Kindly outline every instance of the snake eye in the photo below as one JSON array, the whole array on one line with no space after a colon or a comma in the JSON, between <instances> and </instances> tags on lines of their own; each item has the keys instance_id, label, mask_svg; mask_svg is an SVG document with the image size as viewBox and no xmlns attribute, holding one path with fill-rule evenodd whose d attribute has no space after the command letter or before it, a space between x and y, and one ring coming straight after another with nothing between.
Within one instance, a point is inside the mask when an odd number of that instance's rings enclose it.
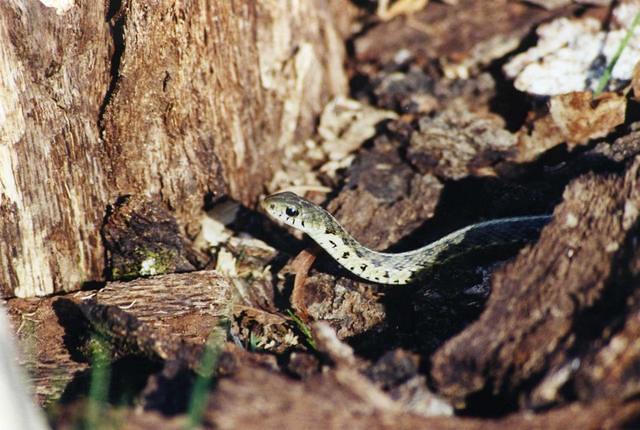
<instances>
[{"instance_id":1,"label":"snake eye","mask_svg":"<svg viewBox=\"0 0 640 430\"><path fill-rule=\"evenodd\" d=\"M290 217L294 217L298 215L299 213L299 212L296 208L292 207L287 207L285 211L286 215Z\"/></svg>"}]
</instances>

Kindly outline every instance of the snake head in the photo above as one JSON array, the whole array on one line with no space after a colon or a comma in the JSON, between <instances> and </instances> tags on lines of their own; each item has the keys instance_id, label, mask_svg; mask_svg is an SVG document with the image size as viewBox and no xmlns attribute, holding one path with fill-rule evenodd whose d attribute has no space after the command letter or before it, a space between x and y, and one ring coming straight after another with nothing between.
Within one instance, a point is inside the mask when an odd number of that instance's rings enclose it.
<instances>
[{"instance_id":1,"label":"snake head","mask_svg":"<svg viewBox=\"0 0 640 430\"><path fill-rule=\"evenodd\" d=\"M323 222L322 217L326 212L318 206L291 192L282 192L268 196L262 201L261 206L270 217L280 221L287 225L294 227L308 234L313 235L322 231L326 223Z\"/></svg>"}]
</instances>

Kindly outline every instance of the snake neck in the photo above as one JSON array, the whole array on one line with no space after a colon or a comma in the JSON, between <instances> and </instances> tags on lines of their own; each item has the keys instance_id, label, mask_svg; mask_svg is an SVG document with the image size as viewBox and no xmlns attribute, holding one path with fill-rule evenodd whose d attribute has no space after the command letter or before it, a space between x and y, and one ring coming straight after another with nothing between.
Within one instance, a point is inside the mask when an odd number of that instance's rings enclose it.
<instances>
[{"instance_id":1,"label":"snake neck","mask_svg":"<svg viewBox=\"0 0 640 430\"><path fill-rule=\"evenodd\" d=\"M386 284L403 285L412 281L418 273L423 271L431 261L432 253L424 248L403 253L385 253L372 250L362 245L341 226L329 213L324 221L326 228L323 232L309 233L310 237L315 241L334 259L347 270L364 279L374 282Z\"/></svg>"}]
</instances>

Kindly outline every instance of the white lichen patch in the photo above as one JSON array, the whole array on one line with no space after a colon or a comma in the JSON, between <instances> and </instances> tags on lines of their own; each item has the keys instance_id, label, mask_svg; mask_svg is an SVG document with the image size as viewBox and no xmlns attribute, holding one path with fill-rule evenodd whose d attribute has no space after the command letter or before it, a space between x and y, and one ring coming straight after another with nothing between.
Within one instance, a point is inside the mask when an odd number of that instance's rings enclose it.
<instances>
[{"instance_id":1,"label":"white lichen patch","mask_svg":"<svg viewBox=\"0 0 640 430\"><path fill-rule=\"evenodd\" d=\"M574 228L578 226L578 218L571 212L566 215L565 224L568 228Z\"/></svg>"},{"instance_id":2,"label":"white lichen patch","mask_svg":"<svg viewBox=\"0 0 640 430\"><path fill-rule=\"evenodd\" d=\"M560 18L541 26L536 30L540 40L536 46L515 57L504 66L506 76L515 80L514 85L518 90L532 94L548 96L580 91L592 91L596 89L600 77L611 60L625 36L633 18L640 9L638 2L625 2L615 9L615 20L613 29L605 32L600 21L592 18L576 19ZM640 58L640 34L635 34L630 40L612 71L610 89L617 90L627 84L631 79L633 68Z\"/></svg>"},{"instance_id":3,"label":"white lichen patch","mask_svg":"<svg viewBox=\"0 0 640 430\"><path fill-rule=\"evenodd\" d=\"M225 249L221 249L218 254L215 270L221 274L229 277L234 278L238 276L237 267L237 262L235 257L230 252Z\"/></svg>"},{"instance_id":4,"label":"white lichen patch","mask_svg":"<svg viewBox=\"0 0 640 430\"><path fill-rule=\"evenodd\" d=\"M624 208L622 225L625 230L629 230L639 217L640 211L636 205L631 201L626 201Z\"/></svg>"},{"instance_id":5,"label":"white lichen patch","mask_svg":"<svg viewBox=\"0 0 640 430\"><path fill-rule=\"evenodd\" d=\"M51 8L55 8L58 15L62 15L72 8L75 4L74 5L74 0L40 0L42 4L46 6Z\"/></svg>"},{"instance_id":6,"label":"white lichen patch","mask_svg":"<svg viewBox=\"0 0 640 430\"><path fill-rule=\"evenodd\" d=\"M606 252L611 253L616 252L619 248L620 247L618 243L614 242L610 242L610 243L606 245L605 250Z\"/></svg>"},{"instance_id":7,"label":"white lichen patch","mask_svg":"<svg viewBox=\"0 0 640 430\"><path fill-rule=\"evenodd\" d=\"M151 276L155 275L159 273L157 269L157 261L155 257L150 256L141 262L140 267L139 274L143 276Z\"/></svg>"}]
</instances>

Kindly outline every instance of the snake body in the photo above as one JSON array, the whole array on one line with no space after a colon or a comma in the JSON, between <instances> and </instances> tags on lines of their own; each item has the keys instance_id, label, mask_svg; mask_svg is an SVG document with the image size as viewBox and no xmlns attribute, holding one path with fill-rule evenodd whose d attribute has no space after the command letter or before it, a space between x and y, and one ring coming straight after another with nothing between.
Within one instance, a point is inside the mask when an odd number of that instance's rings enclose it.
<instances>
[{"instance_id":1,"label":"snake body","mask_svg":"<svg viewBox=\"0 0 640 430\"><path fill-rule=\"evenodd\" d=\"M422 278L437 266L445 264L450 260L474 250L527 242L535 238L552 217L548 215L516 217L497 219L470 225L447 235L440 239L420 248L406 252L396 253L385 253L372 250L359 243L344 229L332 215L322 208L291 192L281 192L268 197L261 203L264 209L271 217L306 233L332 257L347 270L364 279L378 283L400 285L411 283Z\"/></svg>"}]
</instances>

